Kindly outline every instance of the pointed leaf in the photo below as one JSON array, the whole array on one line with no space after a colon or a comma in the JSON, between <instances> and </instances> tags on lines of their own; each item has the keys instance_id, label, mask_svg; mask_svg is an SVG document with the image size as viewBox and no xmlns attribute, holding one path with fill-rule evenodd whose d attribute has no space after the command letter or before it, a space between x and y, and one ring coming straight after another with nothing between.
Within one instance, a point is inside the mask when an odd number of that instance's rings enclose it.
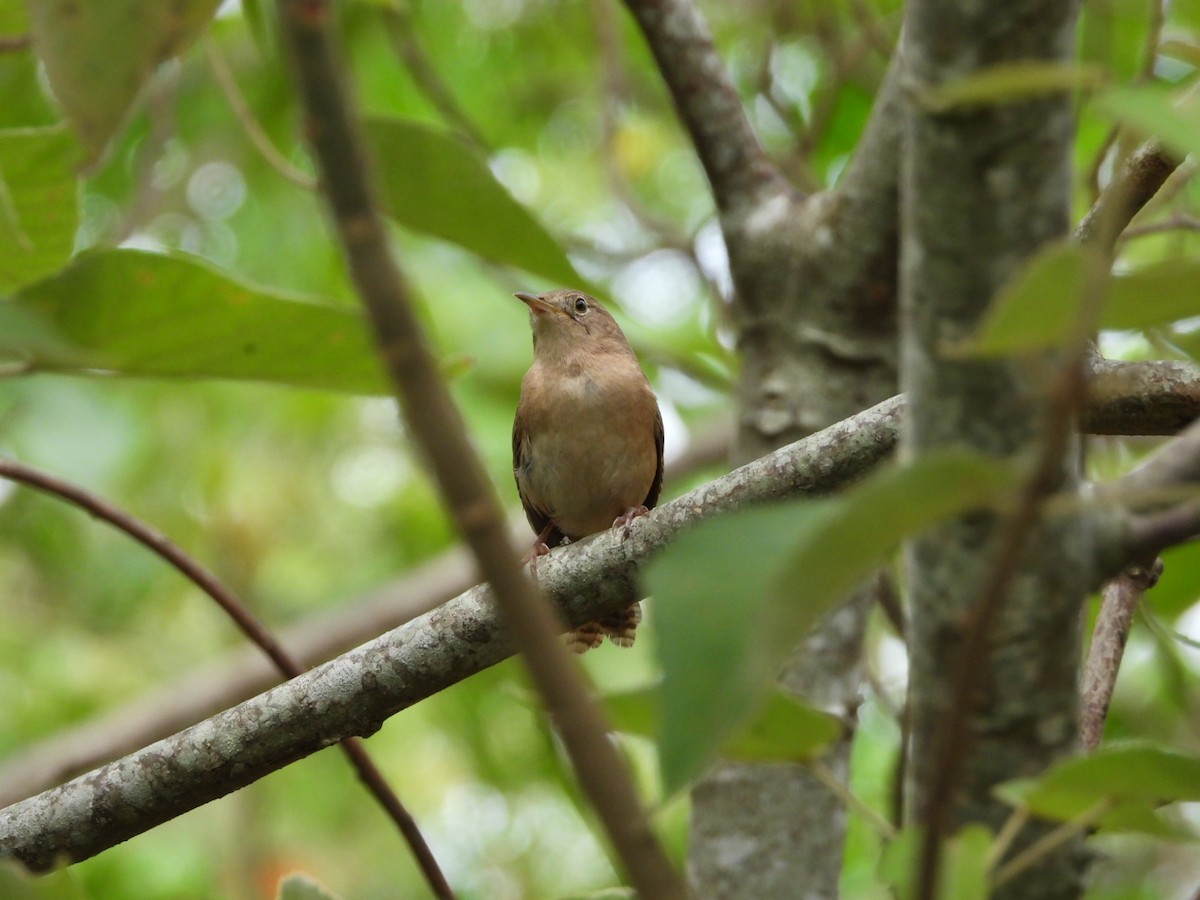
<instances>
[{"instance_id":1,"label":"pointed leaf","mask_svg":"<svg viewBox=\"0 0 1200 900\"><path fill-rule=\"evenodd\" d=\"M495 178L484 160L457 137L416 122L397 119L373 119L367 123L367 132L380 171L385 204L394 220L409 228L450 241L487 260L516 267L549 280L554 285L587 288L560 246L526 208L517 202Z\"/></svg>"},{"instance_id":2,"label":"pointed leaf","mask_svg":"<svg viewBox=\"0 0 1200 900\"><path fill-rule=\"evenodd\" d=\"M1169 802L1200 801L1200 756L1147 742L1130 742L1104 746L1092 755L1067 759L1053 766L1039 777L1008 782L997 789L997 794L1008 802L1026 807L1037 815L1063 821L1076 818L1102 801L1110 801L1119 808L1124 805L1154 808Z\"/></svg>"},{"instance_id":3,"label":"pointed leaf","mask_svg":"<svg viewBox=\"0 0 1200 900\"><path fill-rule=\"evenodd\" d=\"M968 346L960 348L966 355L997 356L1052 346L1067 338L1078 317L1089 251L1075 244L1055 242L1035 254L1008 286L1002 289L993 301L976 338Z\"/></svg>"},{"instance_id":4,"label":"pointed leaf","mask_svg":"<svg viewBox=\"0 0 1200 900\"><path fill-rule=\"evenodd\" d=\"M1079 317L1086 269L1094 261L1090 250L1071 244L1054 244L1037 253L1017 277L995 299L975 340L959 350L967 355L994 356L1025 352L1059 344L1067 338ZM1164 325L1200 313L1200 261L1178 257L1107 278L1099 324L1105 329L1141 329Z\"/></svg>"},{"instance_id":5,"label":"pointed leaf","mask_svg":"<svg viewBox=\"0 0 1200 900\"><path fill-rule=\"evenodd\" d=\"M1051 94L1069 92L1102 86L1107 72L1100 66L1071 63L1067 64L1030 60L991 66L964 77L949 81L925 92L921 99L924 106L932 111L943 112L960 107L1014 103Z\"/></svg>"},{"instance_id":6,"label":"pointed leaf","mask_svg":"<svg viewBox=\"0 0 1200 900\"><path fill-rule=\"evenodd\" d=\"M1012 474L1002 465L961 450L927 456L908 466L886 470L836 500L806 501L743 512L713 520L684 533L649 566L647 580L659 623L659 653L663 669L661 759L665 790L672 793L699 775L757 708L787 654L816 622L893 553L900 541L938 519L995 502L1012 488Z\"/></svg>"},{"instance_id":7,"label":"pointed leaf","mask_svg":"<svg viewBox=\"0 0 1200 900\"><path fill-rule=\"evenodd\" d=\"M766 701L743 729L736 733L721 752L725 758L766 762L799 762L817 755L840 735L843 725L836 716L817 709L779 689L767 696ZM611 723L620 731L657 738L661 730L661 685L655 685L604 695Z\"/></svg>"},{"instance_id":8,"label":"pointed leaf","mask_svg":"<svg viewBox=\"0 0 1200 900\"><path fill-rule=\"evenodd\" d=\"M23 289L11 301L16 310L35 317L70 346L56 349L36 340L21 349L10 345L4 348L36 368L80 372L104 371L125 375L160 377L169 376L244 379L368 394L388 392L364 319L355 311L331 307L240 283L194 257L115 250L84 254L61 274Z\"/></svg>"},{"instance_id":9,"label":"pointed leaf","mask_svg":"<svg viewBox=\"0 0 1200 900\"><path fill-rule=\"evenodd\" d=\"M1180 156L1200 153L1200 107L1194 99L1181 102L1176 92L1157 85L1115 88L1096 97L1094 102L1097 109L1114 120L1148 137L1155 137Z\"/></svg>"},{"instance_id":10,"label":"pointed leaf","mask_svg":"<svg viewBox=\"0 0 1200 900\"><path fill-rule=\"evenodd\" d=\"M63 127L0 131L0 294L47 275L63 265L72 253L78 222L75 167L79 150L72 136Z\"/></svg>"},{"instance_id":11,"label":"pointed leaf","mask_svg":"<svg viewBox=\"0 0 1200 900\"><path fill-rule=\"evenodd\" d=\"M124 121L139 91L160 63L181 51L196 36L218 8L220 0L178 0L169 4L156 0L27 0L35 47L44 64L51 87L85 149L88 164L97 160Z\"/></svg>"}]
</instances>

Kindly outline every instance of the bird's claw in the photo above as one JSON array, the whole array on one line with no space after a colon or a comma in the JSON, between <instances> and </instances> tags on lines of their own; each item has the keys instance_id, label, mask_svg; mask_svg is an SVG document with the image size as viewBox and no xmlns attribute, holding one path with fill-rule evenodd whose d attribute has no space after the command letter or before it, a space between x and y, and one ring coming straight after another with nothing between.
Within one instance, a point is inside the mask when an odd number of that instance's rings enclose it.
<instances>
[{"instance_id":1,"label":"bird's claw","mask_svg":"<svg viewBox=\"0 0 1200 900\"><path fill-rule=\"evenodd\" d=\"M622 539L628 539L632 531L632 524L635 519L641 516L648 514L649 510L646 506L631 507L615 519L612 528L622 527Z\"/></svg>"},{"instance_id":2,"label":"bird's claw","mask_svg":"<svg viewBox=\"0 0 1200 900\"><path fill-rule=\"evenodd\" d=\"M533 576L537 577L537 562L539 557L549 554L550 550L549 546L543 541L538 540L533 546L527 555L523 558L522 563L529 565L530 571Z\"/></svg>"}]
</instances>

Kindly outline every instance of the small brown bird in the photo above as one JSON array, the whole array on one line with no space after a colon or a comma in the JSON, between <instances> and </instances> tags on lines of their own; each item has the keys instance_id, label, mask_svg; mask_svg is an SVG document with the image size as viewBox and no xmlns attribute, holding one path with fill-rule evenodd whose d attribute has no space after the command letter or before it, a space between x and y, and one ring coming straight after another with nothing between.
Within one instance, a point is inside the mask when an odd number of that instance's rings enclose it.
<instances>
[{"instance_id":1,"label":"small brown bird","mask_svg":"<svg viewBox=\"0 0 1200 900\"><path fill-rule=\"evenodd\" d=\"M574 540L620 525L627 530L633 519L654 507L660 494L663 470L663 423L653 391L619 325L595 299L577 290L561 289L537 296L527 293L514 294L530 308L535 360L523 379L513 430L513 466L517 487L527 518L537 535L532 560L567 539ZM598 646L606 635L618 646L631 647L641 615L640 603L570 632L568 644L578 654Z\"/></svg>"}]
</instances>

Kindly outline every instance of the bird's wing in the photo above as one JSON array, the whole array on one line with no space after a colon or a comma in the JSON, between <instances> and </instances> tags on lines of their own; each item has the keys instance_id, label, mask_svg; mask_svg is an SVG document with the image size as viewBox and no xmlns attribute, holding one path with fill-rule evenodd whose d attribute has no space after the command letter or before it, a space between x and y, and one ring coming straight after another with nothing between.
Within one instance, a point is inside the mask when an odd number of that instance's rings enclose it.
<instances>
[{"instance_id":1,"label":"bird's wing","mask_svg":"<svg viewBox=\"0 0 1200 900\"><path fill-rule=\"evenodd\" d=\"M529 523L536 535L540 535L551 522L549 514L535 505L527 495L522 484L524 470L529 462L526 457L529 451L529 441L522 424L525 419L519 408L514 421L512 438L513 470L519 497ZM565 537L556 527L546 541L547 546L552 547L557 546Z\"/></svg>"},{"instance_id":2,"label":"bird's wing","mask_svg":"<svg viewBox=\"0 0 1200 900\"><path fill-rule=\"evenodd\" d=\"M657 458L657 465L655 475L643 505L649 509L654 508L658 500L661 491L663 476L663 469L664 427L661 412L655 404L654 439Z\"/></svg>"}]
</instances>

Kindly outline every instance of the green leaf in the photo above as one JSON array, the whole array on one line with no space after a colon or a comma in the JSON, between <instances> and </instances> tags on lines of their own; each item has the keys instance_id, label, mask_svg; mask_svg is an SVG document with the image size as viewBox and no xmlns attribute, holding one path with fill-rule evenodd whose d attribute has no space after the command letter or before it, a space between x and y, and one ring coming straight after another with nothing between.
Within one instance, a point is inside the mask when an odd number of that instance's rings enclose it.
<instances>
[{"instance_id":1,"label":"green leaf","mask_svg":"<svg viewBox=\"0 0 1200 900\"><path fill-rule=\"evenodd\" d=\"M816 709L780 689L770 694L746 726L734 735L720 751L727 758L748 761L773 762L799 762L817 756L841 734L843 725L835 715ZM656 738L661 732L661 685L657 684L640 688L608 694L605 699L611 721L619 731Z\"/></svg>"},{"instance_id":2,"label":"green leaf","mask_svg":"<svg viewBox=\"0 0 1200 900\"><path fill-rule=\"evenodd\" d=\"M1186 258L1176 258L1148 265L1112 278L1107 293L1107 300L1102 318L1103 327L1111 329L1142 329L1164 324L1183 318L1200 315L1200 261Z\"/></svg>"},{"instance_id":3,"label":"green leaf","mask_svg":"<svg viewBox=\"0 0 1200 900\"><path fill-rule=\"evenodd\" d=\"M1007 782L996 789L997 794L1007 802L1027 808L1035 815L1059 821L1071 821L1103 802L1110 803L1114 809L1099 820L1102 828L1162 831L1163 823L1146 815L1165 803L1200 801L1200 756L1147 742L1138 741L1104 746L1091 755L1063 760L1038 777Z\"/></svg>"},{"instance_id":4,"label":"green leaf","mask_svg":"<svg viewBox=\"0 0 1200 900\"><path fill-rule=\"evenodd\" d=\"M82 255L61 274L23 289L11 300L12 309L36 318L70 346L49 346L34 340L26 347L6 346L6 350L40 369L75 372L101 371L133 376L243 379L367 394L389 392L363 318L355 311L335 308L240 283L193 257L111 249Z\"/></svg>"},{"instance_id":5,"label":"green leaf","mask_svg":"<svg viewBox=\"0 0 1200 900\"><path fill-rule=\"evenodd\" d=\"M944 112L958 108L1019 102L1048 95L1100 87L1106 80L1105 68L1095 65L1031 61L999 64L947 82L924 92L921 98L922 106L934 112Z\"/></svg>"},{"instance_id":6,"label":"green leaf","mask_svg":"<svg viewBox=\"0 0 1200 900\"><path fill-rule=\"evenodd\" d=\"M967 826L945 842L941 858L937 895L940 900L985 900L988 896L988 861L994 838L986 827L976 824ZM911 825L904 828L900 833L885 849L879 864L880 879L892 887L898 900L908 900L915 896L924 832L919 826Z\"/></svg>"},{"instance_id":7,"label":"green leaf","mask_svg":"<svg viewBox=\"0 0 1200 900\"><path fill-rule=\"evenodd\" d=\"M96 162L125 120L138 93L160 63L180 52L195 38L219 5L219 0L180 0L170 3L147 0L28 0L34 43L54 93L85 148L87 165Z\"/></svg>"},{"instance_id":8,"label":"green leaf","mask_svg":"<svg viewBox=\"0 0 1200 900\"><path fill-rule=\"evenodd\" d=\"M1072 244L1058 243L1041 250L995 299L974 341L951 351L965 355L994 356L1026 352L1059 344L1067 338L1079 317L1087 268L1093 261L1092 251ZM1178 257L1107 278L1099 324L1106 329L1145 329L1200 314L1200 261Z\"/></svg>"},{"instance_id":9,"label":"green leaf","mask_svg":"<svg viewBox=\"0 0 1200 900\"><path fill-rule=\"evenodd\" d=\"M1200 154L1200 107L1194 99L1189 102L1181 103L1176 92L1157 85L1115 88L1095 98L1095 106L1103 114L1145 136L1158 138L1170 149L1181 155Z\"/></svg>"},{"instance_id":10,"label":"green leaf","mask_svg":"<svg viewBox=\"0 0 1200 900\"><path fill-rule=\"evenodd\" d=\"M75 166L79 150L70 134L63 128L0 131L0 294L53 272L66 262L72 252L78 221Z\"/></svg>"},{"instance_id":11,"label":"green leaf","mask_svg":"<svg viewBox=\"0 0 1200 900\"><path fill-rule=\"evenodd\" d=\"M665 791L673 793L698 776L756 710L784 659L806 631L890 556L900 541L941 518L995 502L1011 489L1013 479L1008 467L964 451L946 451L882 472L836 500L804 501L727 515L685 532L648 567L647 582L659 624L659 655L663 667L661 757Z\"/></svg>"},{"instance_id":12,"label":"green leaf","mask_svg":"<svg viewBox=\"0 0 1200 900\"><path fill-rule=\"evenodd\" d=\"M367 134L382 177L384 202L395 221L408 228L453 242L489 261L513 266L547 279L553 286L589 287L577 273L561 247L529 211L515 200L492 174L485 161L455 136L414 121L376 118L367 122Z\"/></svg>"},{"instance_id":13,"label":"green leaf","mask_svg":"<svg viewBox=\"0 0 1200 900\"><path fill-rule=\"evenodd\" d=\"M998 356L1052 346L1064 340L1070 332L1078 317L1089 252L1073 243L1054 243L1040 250L993 300L976 338L966 346L956 349L965 355Z\"/></svg>"}]
</instances>

